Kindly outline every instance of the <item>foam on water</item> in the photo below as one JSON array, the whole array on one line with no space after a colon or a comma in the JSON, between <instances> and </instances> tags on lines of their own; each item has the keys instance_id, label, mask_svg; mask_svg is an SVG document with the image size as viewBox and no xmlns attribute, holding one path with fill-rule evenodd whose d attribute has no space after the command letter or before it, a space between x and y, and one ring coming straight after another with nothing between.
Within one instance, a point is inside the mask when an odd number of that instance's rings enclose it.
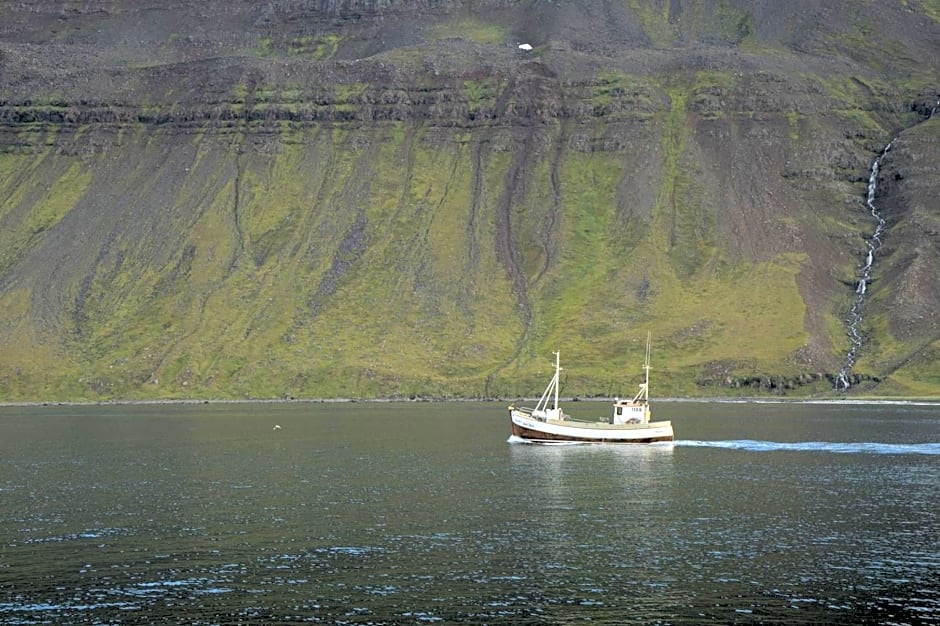
<instances>
[{"instance_id":1,"label":"foam on water","mask_svg":"<svg viewBox=\"0 0 940 626\"><path fill-rule=\"evenodd\" d=\"M848 454L889 454L893 455L904 454L940 455L940 443L901 444L895 443L861 442L782 442L751 440L721 440L717 441L695 440L678 440L669 442L659 442L648 444L630 444L652 447L697 447L730 449L757 452L790 451L826 452ZM536 443L513 435L506 442L513 444L532 444ZM584 442L537 442L537 445L584 445ZM607 444L619 446L625 444ZM603 444L587 444L591 445L605 445Z\"/></svg>"},{"instance_id":2,"label":"foam on water","mask_svg":"<svg viewBox=\"0 0 940 626\"><path fill-rule=\"evenodd\" d=\"M779 451L802 451L844 453L883 454L907 454L940 455L940 443L903 444L891 443L863 442L782 442L747 440L704 441L696 440L677 440L672 444L678 447L703 447L742 450L758 452Z\"/></svg>"},{"instance_id":3,"label":"foam on water","mask_svg":"<svg viewBox=\"0 0 940 626\"><path fill-rule=\"evenodd\" d=\"M507 443L514 444L528 444L546 446L544 445L555 446L565 446L590 444L590 442L570 441L542 441L538 442L525 439L512 434L507 440Z\"/></svg>"}]
</instances>

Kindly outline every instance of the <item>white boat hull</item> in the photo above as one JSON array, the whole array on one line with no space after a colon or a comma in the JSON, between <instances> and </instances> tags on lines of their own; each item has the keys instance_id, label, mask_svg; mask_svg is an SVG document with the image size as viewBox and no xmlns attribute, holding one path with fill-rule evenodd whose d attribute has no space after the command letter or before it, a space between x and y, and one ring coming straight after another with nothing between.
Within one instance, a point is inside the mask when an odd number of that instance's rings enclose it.
<instances>
[{"instance_id":1,"label":"white boat hull","mask_svg":"<svg viewBox=\"0 0 940 626\"><path fill-rule=\"evenodd\" d=\"M541 419L532 417L529 413L516 409L510 409L512 434L529 442L549 443L557 442L606 443L649 443L674 440L673 428L670 421L651 422L638 424L611 424L604 422L591 422L571 420Z\"/></svg>"}]
</instances>

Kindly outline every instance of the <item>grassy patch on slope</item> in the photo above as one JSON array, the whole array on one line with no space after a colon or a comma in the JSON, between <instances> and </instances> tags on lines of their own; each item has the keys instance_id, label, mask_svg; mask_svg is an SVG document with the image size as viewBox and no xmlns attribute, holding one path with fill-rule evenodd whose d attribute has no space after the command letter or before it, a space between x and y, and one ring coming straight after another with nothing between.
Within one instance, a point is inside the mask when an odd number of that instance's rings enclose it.
<instances>
[{"instance_id":1,"label":"grassy patch on slope","mask_svg":"<svg viewBox=\"0 0 940 626\"><path fill-rule=\"evenodd\" d=\"M475 17L460 17L435 25L432 32L436 39L461 38L482 44L497 44L505 42L508 37L508 31L504 26L489 23Z\"/></svg>"}]
</instances>

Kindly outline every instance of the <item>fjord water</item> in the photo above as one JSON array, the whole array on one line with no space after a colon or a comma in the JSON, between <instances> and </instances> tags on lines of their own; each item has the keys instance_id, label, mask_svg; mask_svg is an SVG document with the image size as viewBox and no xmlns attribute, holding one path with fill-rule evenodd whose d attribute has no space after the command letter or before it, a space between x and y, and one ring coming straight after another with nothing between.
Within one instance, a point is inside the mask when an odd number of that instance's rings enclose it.
<instances>
[{"instance_id":1,"label":"fjord water","mask_svg":"<svg viewBox=\"0 0 940 626\"><path fill-rule=\"evenodd\" d=\"M679 439L671 446L540 446L510 443L506 406L492 403L402 404L247 404L0 408L0 624L258 624L279 623L412 624L433 623L550 624L585 622L608 624L940 624L940 407L916 405L661 403L655 404L656 419L672 419ZM607 405L583 402L567 406L574 415L603 415Z\"/></svg>"}]
</instances>

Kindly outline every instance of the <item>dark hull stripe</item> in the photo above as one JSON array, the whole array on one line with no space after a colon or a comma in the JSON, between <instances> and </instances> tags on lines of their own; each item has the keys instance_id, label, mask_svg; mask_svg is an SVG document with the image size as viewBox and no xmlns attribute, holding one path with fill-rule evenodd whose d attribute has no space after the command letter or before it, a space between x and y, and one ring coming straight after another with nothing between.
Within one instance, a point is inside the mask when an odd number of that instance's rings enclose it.
<instances>
[{"instance_id":1,"label":"dark hull stripe","mask_svg":"<svg viewBox=\"0 0 940 626\"><path fill-rule=\"evenodd\" d=\"M594 443L650 443L664 441L674 441L674 436L668 436L631 439L613 438L580 438L570 437L543 432L522 427L512 421L512 434L518 437L535 442L555 442L560 441Z\"/></svg>"}]
</instances>

